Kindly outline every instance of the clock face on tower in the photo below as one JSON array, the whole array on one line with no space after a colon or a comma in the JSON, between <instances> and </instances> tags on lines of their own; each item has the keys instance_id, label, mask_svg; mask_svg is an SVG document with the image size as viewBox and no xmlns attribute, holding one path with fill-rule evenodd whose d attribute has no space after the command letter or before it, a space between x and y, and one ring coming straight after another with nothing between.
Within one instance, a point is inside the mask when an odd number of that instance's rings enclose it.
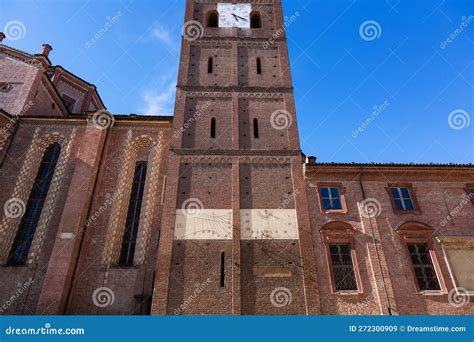
<instances>
[{"instance_id":1,"label":"clock face on tower","mask_svg":"<svg viewBox=\"0 0 474 342\"><path fill-rule=\"evenodd\" d=\"M222 3L218 3L219 23L219 27L226 28L232 27L243 28L250 28L250 20L251 4L242 4Z\"/></svg>"}]
</instances>

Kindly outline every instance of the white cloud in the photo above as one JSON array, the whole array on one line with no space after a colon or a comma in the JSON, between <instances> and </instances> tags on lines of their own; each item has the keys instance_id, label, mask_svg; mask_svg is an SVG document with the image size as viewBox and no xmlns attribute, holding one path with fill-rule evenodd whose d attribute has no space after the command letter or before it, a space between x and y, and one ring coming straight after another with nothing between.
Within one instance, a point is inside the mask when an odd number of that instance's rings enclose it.
<instances>
[{"instance_id":1,"label":"white cloud","mask_svg":"<svg viewBox=\"0 0 474 342\"><path fill-rule=\"evenodd\" d=\"M169 46L170 46L174 47L176 44L175 40L173 40L171 32L169 31L165 28L158 24L155 24L154 27L151 32L152 36L152 37L156 38L163 43Z\"/></svg>"},{"instance_id":2,"label":"white cloud","mask_svg":"<svg viewBox=\"0 0 474 342\"><path fill-rule=\"evenodd\" d=\"M151 89L147 89L141 93L141 97L144 104L140 112L144 115L152 115L169 116L173 115L174 102L176 89L174 81L166 87L163 91L155 91Z\"/></svg>"}]
</instances>

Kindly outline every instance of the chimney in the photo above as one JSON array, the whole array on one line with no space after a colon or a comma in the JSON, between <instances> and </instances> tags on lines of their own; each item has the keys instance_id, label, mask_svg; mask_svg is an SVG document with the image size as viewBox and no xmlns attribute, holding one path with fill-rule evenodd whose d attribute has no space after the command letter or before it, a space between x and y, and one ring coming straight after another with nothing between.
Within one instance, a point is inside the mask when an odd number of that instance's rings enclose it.
<instances>
[{"instance_id":1,"label":"chimney","mask_svg":"<svg viewBox=\"0 0 474 342\"><path fill-rule=\"evenodd\" d=\"M48 44L43 44L42 47L41 55L45 56L43 57L48 57L49 53L53 50L52 46Z\"/></svg>"},{"instance_id":2,"label":"chimney","mask_svg":"<svg viewBox=\"0 0 474 342\"><path fill-rule=\"evenodd\" d=\"M316 157L314 156L308 156L307 161L308 164L314 164L312 165L316 164Z\"/></svg>"},{"instance_id":3,"label":"chimney","mask_svg":"<svg viewBox=\"0 0 474 342\"><path fill-rule=\"evenodd\" d=\"M6 35L2 32L0 32L0 44L6 37Z\"/></svg>"}]
</instances>

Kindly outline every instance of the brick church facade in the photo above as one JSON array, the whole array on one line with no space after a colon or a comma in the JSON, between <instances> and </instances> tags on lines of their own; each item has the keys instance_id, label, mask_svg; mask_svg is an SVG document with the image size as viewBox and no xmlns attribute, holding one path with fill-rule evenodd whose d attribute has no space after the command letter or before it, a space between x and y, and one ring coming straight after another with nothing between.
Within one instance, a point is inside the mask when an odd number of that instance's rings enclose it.
<instances>
[{"instance_id":1,"label":"brick church facade","mask_svg":"<svg viewBox=\"0 0 474 342\"><path fill-rule=\"evenodd\" d=\"M472 164L368 164L318 163L314 157L305 157L300 147L281 0L187 0L174 117L109 115L96 87L61 67L53 65L48 57L52 48L45 43L40 54L30 54L0 43L0 313L5 314L132 315L258 315L350 315L474 314L471 297L474 291L474 170Z\"/></svg>"}]
</instances>

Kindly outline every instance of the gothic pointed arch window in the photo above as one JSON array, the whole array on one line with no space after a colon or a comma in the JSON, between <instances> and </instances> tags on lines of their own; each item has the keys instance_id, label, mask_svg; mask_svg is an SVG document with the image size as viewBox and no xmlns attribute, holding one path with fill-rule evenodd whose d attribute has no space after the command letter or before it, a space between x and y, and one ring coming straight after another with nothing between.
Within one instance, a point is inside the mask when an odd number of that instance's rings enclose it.
<instances>
[{"instance_id":1,"label":"gothic pointed arch window","mask_svg":"<svg viewBox=\"0 0 474 342\"><path fill-rule=\"evenodd\" d=\"M61 151L61 147L59 143L53 143L46 149L34 182L26 207L25 213L22 218L21 222L9 254L7 264L12 265L24 265L27 261L29 252L49 189Z\"/></svg>"},{"instance_id":2,"label":"gothic pointed arch window","mask_svg":"<svg viewBox=\"0 0 474 342\"><path fill-rule=\"evenodd\" d=\"M162 132L156 140L145 134L132 140L132 131L128 131L122 158L122 165L119 172L115 193L108 224L108 236L103 263L109 267L129 267L142 265L149 250L149 243L159 180L159 171L161 159Z\"/></svg>"},{"instance_id":3,"label":"gothic pointed arch window","mask_svg":"<svg viewBox=\"0 0 474 342\"><path fill-rule=\"evenodd\" d=\"M213 10L207 13L207 27L212 28L217 28L218 26L219 19L219 15L217 11Z\"/></svg>"},{"instance_id":4,"label":"gothic pointed arch window","mask_svg":"<svg viewBox=\"0 0 474 342\"><path fill-rule=\"evenodd\" d=\"M250 25L252 29L257 29L262 28L261 14L257 11L255 11L251 13L250 18Z\"/></svg>"},{"instance_id":5,"label":"gothic pointed arch window","mask_svg":"<svg viewBox=\"0 0 474 342\"><path fill-rule=\"evenodd\" d=\"M119 266L129 267L134 265L134 261L135 249L137 240L139 224L141 211L147 171L147 162L137 162L135 168L127 216L119 261Z\"/></svg>"}]
</instances>

